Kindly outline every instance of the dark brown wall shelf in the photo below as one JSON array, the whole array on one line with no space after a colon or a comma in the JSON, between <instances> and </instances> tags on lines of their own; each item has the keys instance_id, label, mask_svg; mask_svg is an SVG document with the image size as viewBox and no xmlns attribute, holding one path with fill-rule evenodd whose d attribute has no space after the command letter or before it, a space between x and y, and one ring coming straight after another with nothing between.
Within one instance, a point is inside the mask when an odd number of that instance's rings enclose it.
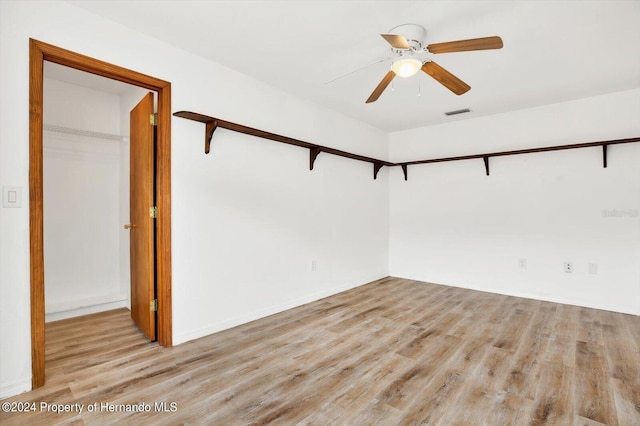
<instances>
[{"instance_id":1,"label":"dark brown wall shelf","mask_svg":"<svg viewBox=\"0 0 640 426\"><path fill-rule=\"evenodd\" d=\"M326 153L369 163L373 164L374 170L374 179L376 179L378 172L382 166L393 166L396 164L385 161L352 153L287 137L242 125L208 116L187 111L180 111L173 114L175 116L204 123L206 125L205 134L205 153L209 154L211 141L214 131L218 128L226 129L274 141L306 148L310 150L310 170L313 170L314 164L316 159L320 153Z\"/></svg>"},{"instance_id":2,"label":"dark brown wall shelf","mask_svg":"<svg viewBox=\"0 0 640 426\"><path fill-rule=\"evenodd\" d=\"M489 162L491 157L525 154L574 149L602 146L603 160L603 167L607 168L607 149L610 145L640 142L640 137L574 144L487 153L395 163L364 156L275 134L235 123L188 111L179 111L172 115L179 117L200 122L205 124L205 154L209 153L213 134L217 128L221 128L258 137L305 148L310 149L310 162L309 169L313 170L315 161L318 156L322 152L373 164L373 176L376 180L378 173L383 166L393 167L398 165L402 168L404 179L408 181L408 166L444 162L478 159L482 159L485 167L485 172L488 177L490 173Z\"/></svg>"},{"instance_id":3,"label":"dark brown wall shelf","mask_svg":"<svg viewBox=\"0 0 640 426\"><path fill-rule=\"evenodd\" d=\"M632 138L594 142L555 146L517 150L496 152L490 153L461 156L422 160L407 162L397 163L397 165L405 166L454 161L474 159L483 159L487 177L489 174L489 158L512 155L536 153L554 151L595 147L602 146L603 152L603 167L607 168L607 147L610 145L630 143L640 142L640 137Z\"/></svg>"}]
</instances>

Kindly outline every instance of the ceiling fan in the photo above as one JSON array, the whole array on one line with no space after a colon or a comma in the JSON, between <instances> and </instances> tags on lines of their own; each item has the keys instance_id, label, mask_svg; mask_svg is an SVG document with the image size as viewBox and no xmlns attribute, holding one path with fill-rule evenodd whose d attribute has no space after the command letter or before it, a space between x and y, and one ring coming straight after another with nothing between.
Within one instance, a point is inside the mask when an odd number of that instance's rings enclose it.
<instances>
[{"instance_id":1,"label":"ceiling fan","mask_svg":"<svg viewBox=\"0 0 640 426\"><path fill-rule=\"evenodd\" d=\"M403 24L392 29L386 34L380 34L391 46L392 50L397 56L391 65L391 69L384 77L368 98L365 103L375 102L386 88L396 76L409 77L421 70L433 78L448 89L457 95L461 95L470 90L470 86L431 60L422 58L424 53L430 53L435 54L479 50L499 49L503 47L502 38L495 36L431 44L424 46L424 40L426 36L426 31L422 26L415 24Z\"/></svg>"}]
</instances>

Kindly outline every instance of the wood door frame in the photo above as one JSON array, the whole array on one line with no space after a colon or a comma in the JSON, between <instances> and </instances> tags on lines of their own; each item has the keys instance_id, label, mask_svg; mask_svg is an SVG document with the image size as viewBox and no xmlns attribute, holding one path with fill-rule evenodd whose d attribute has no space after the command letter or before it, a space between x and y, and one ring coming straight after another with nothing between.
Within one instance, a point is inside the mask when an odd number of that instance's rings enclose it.
<instances>
[{"instance_id":1,"label":"wood door frame","mask_svg":"<svg viewBox=\"0 0 640 426\"><path fill-rule=\"evenodd\" d=\"M145 88L158 93L158 111L156 168L156 203L158 208L156 256L157 262L157 296L158 300L157 337L159 344L166 346L172 346L171 250L171 83L33 39L29 39L29 205L30 227L30 280L32 388L42 387L45 381L45 330L43 202L43 81L44 60L93 74Z\"/></svg>"}]
</instances>

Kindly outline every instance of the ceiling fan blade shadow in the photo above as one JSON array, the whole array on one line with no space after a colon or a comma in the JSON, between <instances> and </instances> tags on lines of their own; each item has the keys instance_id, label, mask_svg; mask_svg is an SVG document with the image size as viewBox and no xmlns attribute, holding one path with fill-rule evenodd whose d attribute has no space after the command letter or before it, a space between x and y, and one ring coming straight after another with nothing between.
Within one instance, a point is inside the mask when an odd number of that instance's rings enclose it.
<instances>
[{"instance_id":1,"label":"ceiling fan blade shadow","mask_svg":"<svg viewBox=\"0 0 640 426\"><path fill-rule=\"evenodd\" d=\"M501 38L497 36L488 37L439 43L437 43L428 45L425 49L429 52L435 54L479 50L499 49L503 47L503 43Z\"/></svg>"},{"instance_id":2,"label":"ceiling fan blade shadow","mask_svg":"<svg viewBox=\"0 0 640 426\"><path fill-rule=\"evenodd\" d=\"M366 101L368 103L375 102L386 88L396 75L394 71L389 71L384 77Z\"/></svg>"},{"instance_id":3,"label":"ceiling fan blade shadow","mask_svg":"<svg viewBox=\"0 0 640 426\"><path fill-rule=\"evenodd\" d=\"M422 71L429 75L448 89L457 95L461 95L470 90L470 86L431 60L422 65Z\"/></svg>"},{"instance_id":4,"label":"ceiling fan blade shadow","mask_svg":"<svg viewBox=\"0 0 640 426\"><path fill-rule=\"evenodd\" d=\"M380 34L393 48L400 49L409 49L410 47L407 40L403 35L397 34Z\"/></svg>"}]
</instances>

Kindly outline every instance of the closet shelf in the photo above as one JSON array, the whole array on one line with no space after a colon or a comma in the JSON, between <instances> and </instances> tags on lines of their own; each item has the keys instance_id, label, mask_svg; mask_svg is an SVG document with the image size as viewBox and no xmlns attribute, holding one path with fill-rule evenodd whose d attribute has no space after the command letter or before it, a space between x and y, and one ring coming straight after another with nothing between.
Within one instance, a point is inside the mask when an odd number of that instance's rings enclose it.
<instances>
[{"instance_id":1,"label":"closet shelf","mask_svg":"<svg viewBox=\"0 0 640 426\"><path fill-rule=\"evenodd\" d=\"M200 122L205 124L205 154L210 153L210 147L213 134L217 128L221 128L257 137L309 149L310 151L310 160L309 169L313 170L314 164L317 157L320 153L325 153L370 163L374 165L374 179L376 179L379 170L384 166L393 166L396 164L390 162L356 154L284 136L253 128L239 124L200 114L188 111L180 111L173 114L175 116L191 120Z\"/></svg>"},{"instance_id":2,"label":"closet shelf","mask_svg":"<svg viewBox=\"0 0 640 426\"><path fill-rule=\"evenodd\" d=\"M478 154L441 158L403 162L393 165L401 165L404 171L407 166L443 162L457 161L473 159L483 159L486 175L489 176L489 159L495 157L545 152L565 150L585 148L596 147L602 146L603 158L603 167L607 168L607 148L611 145L631 143L635 143L640 142L640 137L612 140L583 143L534 148ZM406 171L405 173L405 181L406 179Z\"/></svg>"},{"instance_id":3,"label":"closet shelf","mask_svg":"<svg viewBox=\"0 0 640 426\"><path fill-rule=\"evenodd\" d=\"M490 158L504 156L586 148L602 146L603 168L607 168L607 148L612 145L640 142L640 137L583 143L506 151L422 160L394 163L360 155L272 133L212 117L188 111L180 111L173 114L178 117L200 122L205 124L205 154L209 153L213 134L217 128L221 128L274 141L309 149L310 155L309 169L313 170L316 158L321 153L326 153L373 164L373 178L377 179L378 172L384 166L392 167L400 166L403 172L404 179L408 181L408 166L444 162L478 159L483 159L486 176L490 174L489 162Z\"/></svg>"}]
</instances>

